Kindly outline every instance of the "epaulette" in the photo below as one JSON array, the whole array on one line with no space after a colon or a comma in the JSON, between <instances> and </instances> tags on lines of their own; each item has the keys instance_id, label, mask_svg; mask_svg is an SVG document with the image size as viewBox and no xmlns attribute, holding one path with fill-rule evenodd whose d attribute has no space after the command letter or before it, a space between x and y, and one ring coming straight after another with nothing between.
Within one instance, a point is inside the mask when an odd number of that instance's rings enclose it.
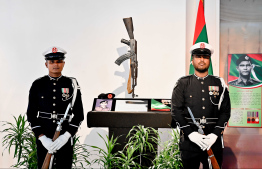
<instances>
[{"instance_id":1,"label":"epaulette","mask_svg":"<svg viewBox=\"0 0 262 169\"><path fill-rule=\"evenodd\" d=\"M193 75L185 75L187 76L183 76L178 79L174 87L175 88L180 80L188 78L192 76Z\"/></svg>"},{"instance_id":2,"label":"epaulette","mask_svg":"<svg viewBox=\"0 0 262 169\"><path fill-rule=\"evenodd\" d=\"M45 76L41 77L40 77L35 80L39 80L43 78Z\"/></svg>"},{"instance_id":3,"label":"epaulette","mask_svg":"<svg viewBox=\"0 0 262 169\"><path fill-rule=\"evenodd\" d=\"M42 78L47 78L49 76L45 75L43 76L38 78L37 80L44 79Z\"/></svg>"},{"instance_id":4,"label":"epaulette","mask_svg":"<svg viewBox=\"0 0 262 169\"><path fill-rule=\"evenodd\" d=\"M219 79L223 88L226 87L228 90L228 87L225 82L223 78L218 76L210 75L208 76L213 76L215 78Z\"/></svg>"},{"instance_id":5,"label":"epaulette","mask_svg":"<svg viewBox=\"0 0 262 169\"><path fill-rule=\"evenodd\" d=\"M79 89L81 89L76 79L77 78L71 77L66 77L69 78L73 81L74 79L77 85L77 89L81 90Z\"/></svg>"},{"instance_id":6,"label":"epaulette","mask_svg":"<svg viewBox=\"0 0 262 169\"><path fill-rule=\"evenodd\" d=\"M212 76L216 78L220 79L221 77L213 75L208 75L211 76Z\"/></svg>"},{"instance_id":7,"label":"epaulette","mask_svg":"<svg viewBox=\"0 0 262 169\"><path fill-rule=\"evenodd\" d=\"M188 75L180 77L177 81L181 80L182 79L187 78L193 75Z\"/></svg>"},{"instance_id":8,"label":"epaulette","mask_svg":"<svg viewBox=\"0 0 262 169\"><path fill-rule=\"evenodd\" d=\"M46 75L41 77L40 77L35 80L35 82L47 77Z\"/></svg>"}]
</instances>

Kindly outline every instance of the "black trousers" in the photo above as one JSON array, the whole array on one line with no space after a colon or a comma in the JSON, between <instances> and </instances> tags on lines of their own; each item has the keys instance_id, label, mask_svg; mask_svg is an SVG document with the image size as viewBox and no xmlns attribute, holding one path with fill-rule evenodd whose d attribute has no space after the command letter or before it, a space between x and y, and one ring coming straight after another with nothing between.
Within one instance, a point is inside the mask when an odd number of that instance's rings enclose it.
<instances>
[{"instance_id":1,"label":"black trousers","mask_svg":"<svg viewBox=\"0 0 262 169\"><path fill-rule=\"evenodd\" d=\"M59 150L54 154L54 159L53 163L52 168L57 169L71 169L72 167L73 150L73 146L71 144L71 137L66 144ZM47 151L40 141L37 138L36 144L37 142L37 152L38 164L38 168L41 169L46 155L47 153Z\"/></svg>"},{"instance_id":2,"label":"black trousers","mask_svg":"<svg viewBox=\"0 0 262 169\"><path fill-rule=\"evenodd\" d=\"M183 164L183 169L199 169L201 162L203 165L203 169L209 169L208 156L206 151L200 152L199 152L181 151L181 156ZM221 151L213 151L214 154L220 167L221 168L223 160L223 151L221 148Z\"/></svg>"}]
</instances>

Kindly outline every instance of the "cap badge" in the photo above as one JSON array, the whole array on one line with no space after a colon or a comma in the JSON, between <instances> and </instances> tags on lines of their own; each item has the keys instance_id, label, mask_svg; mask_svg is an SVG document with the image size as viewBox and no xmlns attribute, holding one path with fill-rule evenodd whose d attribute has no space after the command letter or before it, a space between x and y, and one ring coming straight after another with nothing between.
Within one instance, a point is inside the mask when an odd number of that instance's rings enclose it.
<instances>
[{"instance_id":1,"label":"cap badge","mask_svg":"<svg viewBox=\"0 0 262 169\"><path fill-rule=\"evenodd\" d=\"M249 60L249 57L247 56L244 57L246 58L244 59Z\"/></svg>"},{"instance_id":2,"label":"cap badge","mask_svg":"<svg viewBox=\"0 0 262 169\"><path fill-rule=\"evenodd\" d=\"M201 49L205 48L205 44L203 43L201 43L200 46L200 48L203 48Z\"/></svg>"},{"instance_id":3,"label":"cap badge","mask_svg":"<svg viewBox=\"0 0 262 169\"><path fill-rule=\"evenodd\" d=\"M52 48L52 53L57 53L58 49L55 47Z\"/></svg>"}]
</instances>

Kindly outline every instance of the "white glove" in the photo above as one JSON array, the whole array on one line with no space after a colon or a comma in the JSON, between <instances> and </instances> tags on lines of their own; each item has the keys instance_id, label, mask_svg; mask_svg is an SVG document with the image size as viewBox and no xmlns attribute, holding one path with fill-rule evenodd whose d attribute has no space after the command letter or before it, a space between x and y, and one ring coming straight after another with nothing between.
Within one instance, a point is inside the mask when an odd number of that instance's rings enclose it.
<instances>
[{"instance_id":1,"label":"white glove","mask_svg":"<svg viewBox=\"0 0 262 169\"><path fill-rule=\"evenodd\" d=\"M53 151L53 152L60 149L60 148L66 144L68 140L71 136L72 135L68 132L65 132L65 133L59 136L51 145L51 151Z\"/></svg>"},{"instance_id":2,"label":"white glove","mask_svg":"<svg viewBox=\"0 0 262 169\"><path fill-rule=\"evenodd\" d=\"M41 142L44 147L50 152L53 152L51 151L50 150L52 142L53 143L52 139L47 137L44 135L38 138Z\"/></svg>"},{"instance_id":3,"label":"white glove","mask_svg":"<svg viewBox=\"0 0 262 169\"><path fill-rule=\"evenodd\" d=\"M207 135L207 139L205 139L205 143L208 144L207 150L209 150L211 147L216 141L218 137L218 136L212 133L211 133Z\"/></svg>"},{"instance_id":4,"label":"white glove","mask_svg":"<svg viewBox=\"0 0 262 169\"><path fill-rule=\"evenodd\" d=\"M188 135L189 139L200 147L203 151L207 149L206 148L208 147L208 145L205 141L205 139L208 137L197 132L193 132Z\"/></svg>"}]
</instances>

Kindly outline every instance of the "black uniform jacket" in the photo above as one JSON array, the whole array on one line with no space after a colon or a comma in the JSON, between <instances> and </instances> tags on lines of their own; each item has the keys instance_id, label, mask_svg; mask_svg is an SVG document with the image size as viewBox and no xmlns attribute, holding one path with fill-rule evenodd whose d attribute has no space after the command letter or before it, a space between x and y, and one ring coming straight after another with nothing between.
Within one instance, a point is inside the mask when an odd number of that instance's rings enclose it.
<instances>
[{"instance_id":1,"label":"black uniform jacket","mask_svg":"<svg viewBox=\"0 0 262 169\"><path fill-rule=\"evenodd\" d=\"M193 151L202 151L197 145L189 140L188 135L194 131L198 129L192 122L191 116L188 112L187 107L191 109L195 118L206 119L210 119L216 122L201 124L206 135L213 133L217 135L218 139L212 147L212 149L222 150L222 134L225 127L230 117L230 110L231 112L229 93L227 88L223 80L221 81L219 77L209 75L203 78L200 78L195 75L189 75L179 79L173 90L172 99L172 111L171 113L173 121L174 119L181 130L180 150ZM218 108L220 99L222 99L221 101L220 109Z\"/></svg>"},{"instance_id":2,"label":"black uniform jacket","mask_svg":"<svg viewBox=\"0 0 262 169\"><path fill-rule=\"evenodd\" d=\"M27 112L27 117L32 129L37 139L40 134L43 134L52 139L57 126L57 123L64 114L66 110L69 103L71 103L73 96L74 87L77 88L77 94L73 109L69 111L69 114L73 114L73 117L71 121L68 120L63 121L61 134L67 131L73 136L74 136L84 118L83 111L80 88L78 85L74 86L72 82L72 78L61 76L58 78L53 78L49 76L44 76L34 81L31 87L29 94L29 102ZM56 115L60 115L57 118Z\"/></svg>"}]
</instances>

